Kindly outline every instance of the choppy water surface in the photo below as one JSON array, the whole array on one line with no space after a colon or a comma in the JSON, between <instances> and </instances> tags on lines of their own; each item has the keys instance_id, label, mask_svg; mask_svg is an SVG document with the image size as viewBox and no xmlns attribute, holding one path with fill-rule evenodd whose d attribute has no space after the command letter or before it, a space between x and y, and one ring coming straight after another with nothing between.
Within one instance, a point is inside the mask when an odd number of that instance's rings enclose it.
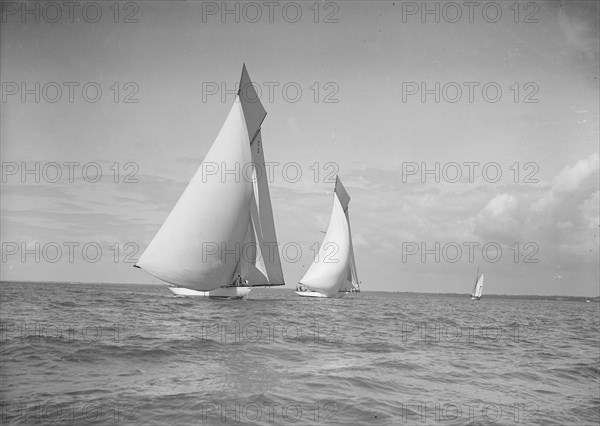
<instances>
[{"instance_id":1,"label":"choppy water surface","mask_svg":"<svg viewBox=\"0 0 600 426\"><path fill-rule=\"evenodd\" d=\"M6 283L1 285L0 316L1 321L0 392L3 421L9 424L113 424L122 422L162 425L215 424L527 424L596 424L600 421L599 342L599 307L597 303L501 299L471 301L468 297L424 296L364 292L339 299L308 299L296 297L291 290L254 290L246 302L174 298L166 287L125 285L24 284Z\"/></svg>"}]
</instances>

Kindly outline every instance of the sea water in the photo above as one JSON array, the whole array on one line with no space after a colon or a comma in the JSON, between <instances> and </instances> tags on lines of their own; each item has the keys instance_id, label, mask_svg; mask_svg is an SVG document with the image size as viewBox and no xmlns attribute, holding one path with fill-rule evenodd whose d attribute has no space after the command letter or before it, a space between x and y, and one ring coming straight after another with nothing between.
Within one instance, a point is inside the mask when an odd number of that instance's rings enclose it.
<instances>
[{"instance_id":1,"label":"sea water","mask_svg":"<svg viewBox=\"0 0 600 426\"><path fill-rule=\"evenodd\" d=\"M247 300L240 301L176 298L165 286L96 284L3 283L0 288L0 386L1 422L9 424L131 424L156 425L225 424L379 424L383 425L542 424L596 425L600 422L599 343L599 303L491 298L473 301L468 296L412 295L366 291L339 299L304 299L285 289L254 289Z\"/></svg>"}]
</instances>

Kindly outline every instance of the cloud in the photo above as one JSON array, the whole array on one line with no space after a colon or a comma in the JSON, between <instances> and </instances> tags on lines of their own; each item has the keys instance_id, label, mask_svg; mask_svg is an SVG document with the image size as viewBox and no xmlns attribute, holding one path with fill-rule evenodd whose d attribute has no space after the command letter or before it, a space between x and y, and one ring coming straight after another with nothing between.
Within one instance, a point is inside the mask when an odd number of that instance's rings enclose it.
<instances>
[{"instance_id":1,"label":"cloud","mask_svg":"<svg viewBox=\"0 0 600 426\"><path fill-rule=\"evenodd\" d=\"M490 184L481 180L470 183L403 182L401 171L365 169L354 170L345 182L354 202L352 214L352 232L359 232L365 241L356 248L357 258L380 264L395 264L394 270L417 273L442 271L445 267L429 261L425 264L398 264L402 251L402 242L426 243L428 250L435 243L458 242L498 243L505 251L503 262L501 276L512 276L518 268L528 268L542 279L544 270L559 272L571 284L574 274L582 274L577 280L589 286L597 268L598 242L598 154L594 154L566 166L551 180L534 183L511 183L511 176L499 184ZM524 264L523 259L528 256L540 262ZM515 243L519 248L519 254L514 251Z\"/></svg>"},{"instance_id":2,"label":"cloud","mask_svg":"<svg viewBox=\"0 0 600 426\"><path fill-rule=\"evenodd\" d=\"M540 215L538 224L540 228L555 227L568 221L574 222L574 226L589 228L591 211L587 202L593 198L598 192L599 160L599 154L595 153L579 161L574 166L566 166L553 180L550 188L536 201L531 206L531 213Z\"/></svg>"},{"instance_id":3,"label":"cloud","mask_svg":"<svg viewBox=\"0 0 600 426\"><path fill-rule=\"evenodd\" d=\"M597 177L599 168L599 157L597 153L594 153L588 158L580 160L572 167L568 166L564 168L554 180L553 191L564 192L573 191L585 184L593 184L593 181L589 178Z\"/></svg>"},{"instance_id":4,"label":"cloud","mask_svg":"<svg viewBox=\"0 0 600 426\"><path fill-rule=\"evenodd\" d=\"M563 276L562 282L572 282L572 270L590 268L592 255L597 254L598 210L598 154L593 154L563 168L552 180L534 184L514 183L511 176L499 184L491 184L481 179L468 183L404 181L400 169L363 168L345 171L343 179L351 198L350 215L357 263L361 277L377 277L377 288L391 290L415 290L408 283L402 284L398 276L411 276L413 281L424 273L434 281L436 274L466 274L474 267L464 259L457 265L449 263L420 262L420 256L414 256L415 262L402 263L403 242L425 243L429 249L436 243L497 242L506 247L518 242L538 243L540 264L531 266L539 273L550 268L548 281L556 274ZM18 241L99 241L106 252L113 242L137 242L141 253L184 190L185 182L140 173L136 184L105 182L90 185L80 181L66 184L10 185L3 196L3 237ZM312 260L314 243L320 243L330 215L333 184L314 181L310 176L296 184L271 185L270 190L280 248L288 243L299 244L303 251L301 260L295 262L283 260L284 272L290 282L299 277ZM515 263L507 262L501 275L514 274ZM456 291L444 283L443 291Z\"/></svg>"},{"instance_id":5,"label":"cloud","mask_svg":"<svg viewBox=\"0 0 600 426\"><path fill-rule=\"evenodd\" d=\"M503 243L507 243L510 239L514 239L515 231L519 230L520 222L517 218L519 211L518 212L519 203L518 198L514 195L503 193L494 196L477 215L475 219L476 231L481 235L483 240L490 239Z\"/></svg>"},{"instance_id":6,"label":"cloud","mask_svg":"<svg viewBox=\"0 0 600 426\"><path fill-rule=\"evenodd\" d=\"M509 215L510 215L515 211L518 206L518 201L516 197L509 194L504 193L496 195L492 200L490 200L487 204L481 213L484 217L491 218L502 221L505 221Z\"/></svg>"}]
</instances>

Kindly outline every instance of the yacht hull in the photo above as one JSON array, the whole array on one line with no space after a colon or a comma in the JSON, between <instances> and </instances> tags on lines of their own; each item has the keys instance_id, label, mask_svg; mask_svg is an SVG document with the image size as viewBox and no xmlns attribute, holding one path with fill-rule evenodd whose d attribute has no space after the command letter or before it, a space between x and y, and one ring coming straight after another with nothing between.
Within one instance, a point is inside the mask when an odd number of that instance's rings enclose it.
<instances>
[{"instance_id":1,"label":"yacht hull","mask_svg":"<svg viewBox=\"0 0 600 426\"><path fill-rule=\"evenodd\" d=\"M295 291L296 294L302 297L324 298L339 298L345 296L345 292L341 292L335 295L330 295L318 292L312 291Z\"/></svg>"},{"instance_id":2,"label":"yacht hull","mask_svg":"<svg viewBox=\"0 0 600 426\"><path fill-rule=\"evenodd\" d=\"M223 287L208 291L199 291L180 287L170 286L168 287L177 297L205 297L210 298L233 299L242 299L247 297L252 288L250 287Z\"/></svg>"}]
</instances>

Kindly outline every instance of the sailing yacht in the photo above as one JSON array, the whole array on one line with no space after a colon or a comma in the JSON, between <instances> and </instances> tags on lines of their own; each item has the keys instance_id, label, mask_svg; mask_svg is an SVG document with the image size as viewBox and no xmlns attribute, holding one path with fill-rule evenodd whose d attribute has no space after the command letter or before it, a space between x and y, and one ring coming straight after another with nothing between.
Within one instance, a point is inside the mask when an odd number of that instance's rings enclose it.
<instances>
[{"instance_id":1,"label":"sailing yacht","mask_svg":"<svg viewBox=\"0 0 600 426\"><path fill-rule=\"evenodd\" d=\"M360 291L352 243L348 209L350 198L339 177L337 177L333 197L333 205L329 225L321 247L316 257L306 273L300 281L295 293L304 297L316 297L321 298L342 297L347 294Z\"/></svg>"},{"instance_id":2,"label":"sailing yacht","mask_svg":"<svg viewBox=\"0 0 600 426\"><path fill-rule=\"evenodd\" d=\"M484 279L484 274L479 275L479 269L478 267L475 283L473 290L471 294L471 299L474 300L480 300L482 296L483 285Z\"/></svg>"},{"instance_id":3,"label":"sailing yacht","mask_svg":"<svg viewBox=\"0 0 600 426\"><path fill-rule=\"evenodd\" d=\"M175 295L226 298L246 298L254 286L277 286L285 284L278 250L261 134L261 126L266 114L244 65L236 98L219 133L200 166L181 196L135 266L166 283Z\"/></svg>"}]
</instances>

